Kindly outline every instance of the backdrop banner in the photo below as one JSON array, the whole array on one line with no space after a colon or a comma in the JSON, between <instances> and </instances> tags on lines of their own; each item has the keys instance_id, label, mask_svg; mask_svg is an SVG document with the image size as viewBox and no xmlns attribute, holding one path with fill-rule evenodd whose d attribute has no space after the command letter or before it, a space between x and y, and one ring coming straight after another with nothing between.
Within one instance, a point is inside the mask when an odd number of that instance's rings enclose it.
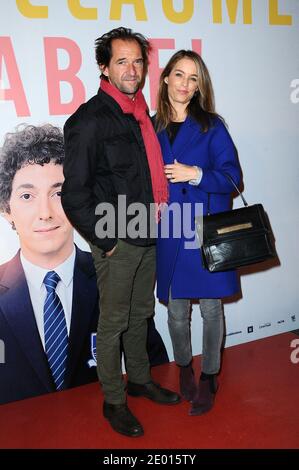
<instances>
[{"instance_id":1,"label":"backdrop banner","mask_svg":"<svg viewBox=\"0 0 299 470\"><path fill-rule=\"evenodd\" d=\"M242 296L225 302L226 327L226 347L299 328L299 310L298 277L299 255L296 241L299 228L298 202L299 198L299 59L298 55L299 33L299 2L295 0L152 0L31 0L0 0L0 147L7 132L13 132L21 122L36 125L48 123L61 127L69 116L85 101L96 94L100 82L94 52L94 40L114 27L125 26L142 33L151 40L153 48L144 93L152 115L155 110L158 79L161 71L172 54L179 49L192 49L201 54L210 71L214 87L217 111L225 118L237 149L243 173L245 197L252 203L261 203L266 207L276 241L278 262L240 270ZM19 249L18 235L1 216L0 265L10 260ZM157 301L155 321L171 359L173 355L167 325L166 307ZM192 334L193 354L201 353L201 320L198 304L193 306ZM75 241L81 250L90 251L87 243L76 233ZM5 355L5 345L0 331L0 371ZM240 207L242 202L234 201L234 207Z\"/></svg>"}]
</instances>

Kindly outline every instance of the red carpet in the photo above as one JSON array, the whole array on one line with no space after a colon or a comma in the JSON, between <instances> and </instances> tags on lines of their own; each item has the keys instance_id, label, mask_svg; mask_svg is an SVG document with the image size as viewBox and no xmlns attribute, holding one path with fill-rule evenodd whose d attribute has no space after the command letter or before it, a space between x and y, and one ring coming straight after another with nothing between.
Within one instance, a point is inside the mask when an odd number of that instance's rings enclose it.
<instances>
[{"instance_id":1,"label":"red carpet","mask_svg":"<svg viewBox=\"0 0 299 470\"><path fill-rule=\"evenodd\" d=\"M101 413L103 397L98 384L93 384L62 392L43 396L0 406L0 448L49 448L148 449L203 449L224 448L228 449L299 448L299 364L293 364L290 359L292 339L299 338L292 333L286 333L260 340L228 348L224 351L223 366L219 380L220 386L213 411L205 415L194 417L188 416L189 404L185 402L175 406L162 406L141 398L129 398L128 402L131 409L144 426L145 436L134 439L119 435L113 431ZM153 378L165 386L178 391L178 370L174 363L153 368ZM195 357L195 367L198 376L200 365L200 357Z\"/></svg>"}]
</instances>

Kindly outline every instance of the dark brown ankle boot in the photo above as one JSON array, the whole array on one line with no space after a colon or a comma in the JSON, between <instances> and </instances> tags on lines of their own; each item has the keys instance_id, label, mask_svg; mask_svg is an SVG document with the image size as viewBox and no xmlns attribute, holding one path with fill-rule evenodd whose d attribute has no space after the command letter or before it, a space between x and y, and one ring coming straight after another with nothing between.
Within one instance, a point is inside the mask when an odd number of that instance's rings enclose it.
<instances>
[{"instance_id":1,"label":"dark brown ankle boot","mask_svg":"<svg viewBox=\"0 0 299 470\"><path fill-rule=\"evenodd\" d=\"M214 404L215 395L218 389L218 385L216 375L213 375L209 378L204 380L200 379L198 388L189 413L191 415L200 415L205 413L211 410Z\"/></svg>"},{"instance_id":2,"label":"dark brown ankle boot","mask_svg":"<svg viewBox=\"0 0 299 470\"><path fill-rule=\"evenodd\" d=\"M184 399L188 401L192 401L194 398L197 391L197 389L194 377L194 373L191 364L187 365L189 366L180 366L180 393Z\"/></svg>"}]
</instances>

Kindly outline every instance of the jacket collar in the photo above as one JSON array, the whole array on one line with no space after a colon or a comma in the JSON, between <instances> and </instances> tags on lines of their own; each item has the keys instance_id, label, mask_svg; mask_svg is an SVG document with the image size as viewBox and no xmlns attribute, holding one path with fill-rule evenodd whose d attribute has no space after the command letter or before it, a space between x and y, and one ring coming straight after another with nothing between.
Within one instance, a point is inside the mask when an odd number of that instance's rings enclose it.
<instances>
[{"instance_id":1,"label":"jacket collar","mask_svg":"<svg viewBox=\"0 0 299 470\"><path fill-rule=\"evenodd\" d=\"M80 250L76 246L76 256L73 283L72 317L69 337L68 358L65 380L65 386L69 386L73 375L76 371L81 353L82 349L86 343L87 337L94 314L95 309L97 309L98 295L95 270L92 262L90 258L91 255ZM87 362L85 367L88 367Z\"/></svg>"},{"instance_id":2,"label":"jacket collar","mask_svg":"<svg viewBox=\"0 0 299 470\"><path fill-rule=\"evenodd\" d=\"M174 158L180 161L182 156L193 143L194 139L198 137L202 132L199 124L195 120L188 116L182 124L174 141L173 145L170 144L169 138L166 130L165 129L158 134L159 139L162 149L165 163L173 163Z\"/></svg>"}]
</instances>

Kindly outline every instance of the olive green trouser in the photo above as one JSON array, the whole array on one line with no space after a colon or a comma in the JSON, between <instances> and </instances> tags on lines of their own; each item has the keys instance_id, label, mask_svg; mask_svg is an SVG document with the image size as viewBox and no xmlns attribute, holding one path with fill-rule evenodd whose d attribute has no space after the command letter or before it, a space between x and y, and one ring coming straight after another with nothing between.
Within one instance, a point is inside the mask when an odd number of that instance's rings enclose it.
<instances>
[{"instance_id":1,"label":"olive green trouser","mask_svg":"<svg viewBox=\"0 0 299 470\"><path fill-rule=\"evenodd\" d=\"M132 245L119 239L112 256L103 257L103 251L96 246L90 245L96 270L99 293L99 301L100 313L97 334L97 368L99 379L102 385L105 401L111 404L120 404L126 402L125 383L122 375L121 358L121 341L124 351L127 376L131 382L143 384L151 380L149 360L146 348L147 334L147 319L154 314L155 251L155 246L143 247Z\"/></svg>"}]
</instances>

